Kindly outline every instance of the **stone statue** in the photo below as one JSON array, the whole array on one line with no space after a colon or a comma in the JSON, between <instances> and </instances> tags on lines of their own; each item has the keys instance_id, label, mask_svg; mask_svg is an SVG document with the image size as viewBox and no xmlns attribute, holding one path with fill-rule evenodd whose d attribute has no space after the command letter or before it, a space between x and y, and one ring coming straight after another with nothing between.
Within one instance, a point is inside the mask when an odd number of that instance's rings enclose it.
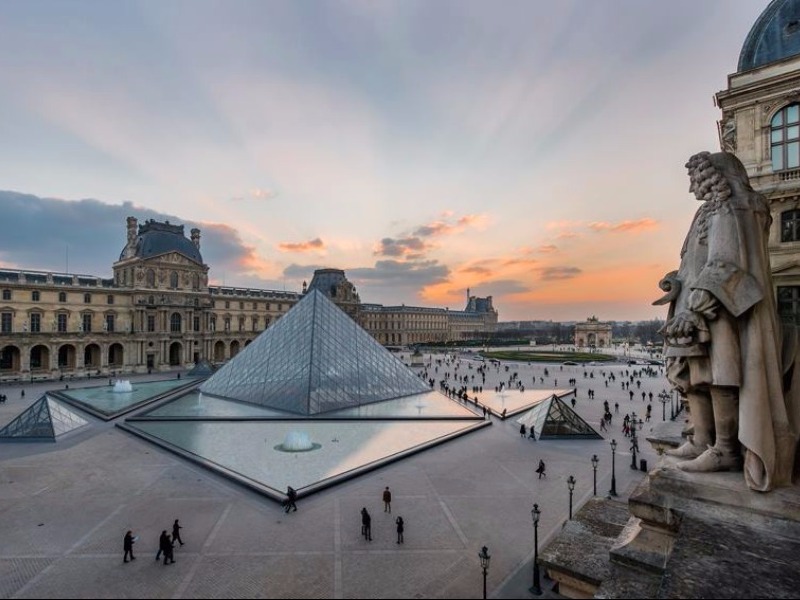
<instances>
[{"instance_id":1,"label":"stone statue","mask_svg":"<svg viewBox=\"0 0 800 600\"><path fill-rule=\"evenodd\" d=\"M695 216L681 250L680 269L667 274L659 285L667 294L653 304L670 304L664 329L667 378L688 400L694 433L686 443L667 453L684 460L676 465L684 471L703 472L744 469L746 483L752 490L765 491L790 483L800 426L800 404L792 399L800 384L800 369L795 369L794 337L782 340L771 278L767 245L771 217L765 198L751 188L745 168L733 154L703 152L692 156L686 165L691 182L690 189L702 203Z\"/></svg>"}]
</instances>

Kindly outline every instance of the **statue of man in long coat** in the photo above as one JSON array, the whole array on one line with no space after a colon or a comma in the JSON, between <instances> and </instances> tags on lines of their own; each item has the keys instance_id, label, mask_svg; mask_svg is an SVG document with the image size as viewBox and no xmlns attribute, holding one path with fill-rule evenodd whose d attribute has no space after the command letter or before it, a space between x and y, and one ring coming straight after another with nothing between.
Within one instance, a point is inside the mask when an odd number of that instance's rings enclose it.
<instances>
[{"instance_id":1,"label":"statue of man in long coat","mask_svg":"<svg viewBox=\"0 0 800 600\"><path fill-rule=\"evenodd\" d=\"M668 380L688 399L694 432L685 444L667 453L685 460L677 465L681 470L698 472L744 469L746 482L751 489L764 491L790 483L800 424L800 407L791 399L800 384L793 343L783 343L772 286L767 244L771 217L765 198L751 188L745 168L733 154L702 152L691 157L687 165L691 182L690 189L702 203L695 216L681 251L680 269L665 276L659 286L668 293L655 304L670 303L668 318L664 327Z\"/></svg>"}]
</instances>

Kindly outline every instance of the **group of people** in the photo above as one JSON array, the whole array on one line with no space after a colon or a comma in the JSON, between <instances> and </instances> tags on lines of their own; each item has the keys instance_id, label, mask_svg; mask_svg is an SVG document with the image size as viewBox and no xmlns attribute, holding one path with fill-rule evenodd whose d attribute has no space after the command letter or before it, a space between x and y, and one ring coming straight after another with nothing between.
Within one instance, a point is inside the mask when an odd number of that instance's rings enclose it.
<instances>
[{"instance_id":1,"label":"group of people","mask_svg":"<svg viewBox=\"0 0 800 600\"><path fill-rule=\"evenodd\" d=\"M361 535L368 541L372 541L371 528L371 523L372 519L366 507L362 507L361 512L361 524L362 522ZM398 516L395 520L397 539L396 543L400 544L404 543L404 520L402 516ZM382 500L384 504L384 512L391 515L391 507L392 495L388 486L386 486L382 494Z\"/></svg>"},{"instance_id":2,"label":"group of people","mask_svg":"<svg viewBox=\"0 0 800 600\"><path fill-rule=\"evenodd\" d=\"M182 527L179 523L179 519L175 519L172 529L172 536L164 529L159 538L159 549L155 558L157 562L163 553L164 559L164 565L175 563L173 549L176 542L183 546L184 544L179 533ZM133 534L132 530L128 530L124 536L123 547L124 553L123 560L124 564L136 559L133 553L133 545L140 538Z\"/></svg>"}]
</instances>

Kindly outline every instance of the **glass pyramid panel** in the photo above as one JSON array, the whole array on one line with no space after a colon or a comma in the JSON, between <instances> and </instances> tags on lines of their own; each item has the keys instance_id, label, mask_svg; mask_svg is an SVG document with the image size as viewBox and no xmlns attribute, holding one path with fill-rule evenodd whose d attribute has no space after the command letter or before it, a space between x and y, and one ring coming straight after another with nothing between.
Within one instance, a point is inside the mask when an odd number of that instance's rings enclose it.
<instances>
[{"instance_id":1,"label":"glass pyramid panel","mask_svg":"<svg viewBox=\"0 0 800 600\"><path fill-rule=\"evenodd\" d=\"M516 421L521 424L525 424L528 428L533 427L536 439L551 437L569 437L602 439L602 437L558 396L554 395L551 398L545 399Z\"/></svg>"},{"instance_id":2,"label":"glass pyramid panel","mask_svg":"<svg viewBox=\"0 0 800 600\"><path fill-rule=\"evenodd\" d=\"M311 290L298 304L205 382L200 388L203 393L249 402L302 415L310 415L430 391L425 383L399 360L384 348L346 314L319 291Z\"/></svg>"},{"instance_id":3,"label":"glass pyramid panel","mask_svg":"<svg viewBox=\"0 0 800 600\"><path fill-rule=\"evenodd\" d=\"M48 438L53 440L60 435L87 424L87 421L56 401L44 395L4 428L0 430L0 438L14 438L18 439L31 438Z\"/></svg>"}]
</instances>

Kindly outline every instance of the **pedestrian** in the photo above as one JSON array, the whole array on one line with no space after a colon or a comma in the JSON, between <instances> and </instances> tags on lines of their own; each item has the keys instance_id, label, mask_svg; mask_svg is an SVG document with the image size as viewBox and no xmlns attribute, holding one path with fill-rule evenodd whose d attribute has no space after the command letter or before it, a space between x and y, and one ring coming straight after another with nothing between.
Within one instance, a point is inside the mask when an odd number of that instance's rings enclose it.
<instances>
[{"instance_id":1,"label":"pedestrian","mask_svg":"<svg viewBox=\"0 0 800 600\"><path fill-rule=\"evenodd\" d=\"M290 510L297 511L296 501L297 497L296 491L289 485L287 488L287 498L284 503L284 509L287 514Z\"/></svg>"},{"instance_id":2,"label":"pedestrian","mask_svg":"<svg viewBox=\"0 0 800 600\"><path fill-rule=\"evenodd\" d=\"M130 560L134 560L136 559L133 553L133 545L138 538L133 535L131 530L129 530L125 533L123 546L124 550L124 563L130 562L128 560L128 556L130 556Z\"/></svg>"},{"instance_id":3,"label":"pedestrian","mask_svg":"<svg viewBox=\"0 0 800 600\"><path fill-rule=\"evenodd\" d=\"M546 467L544 461L540 458L538 466L535 472L538 473L539 477L537 478L541 479L544 476L546 479L546 471L545 473Z\"/></svg>"},{"instance_id":4,"label":"pedestrian","mask_svg":"<svg viewBox=\"0 0 800 600\"><path fill-rule=\"evenodd\" d=\"M524 438L526 434L526 427L524 423L520 425L520 430L519 430L521 438Z\"/></svg>"},{"instance_id":5,"label":"pedestrian","mask_svg":"<svg viewBox=\"0 0 800 600\"><path fill-rule=\"evenodd\" d=\"M392 496L390 490L388 486L386 486L384 491L382 497L384 504L384 512L387 512L391 514L391 502Z\"/></svg>"},{"instance_id":6,"label":"pedestrian","mask_svg":"<svg viewBox=\"0 0 800 600\"><path fill-rule=\"evenodd\" d=\"M168 534L165 538L164 563L165 564L171 564L175 562L174 557L174 545Z\"/></svg>"},{"instance_id":7,"label":"pedestrian","mask_svg":"<svg viewBox=\"0 0 800 600\"><path fill-rule=\"evenodd\" d=\"M182 541L179 530L183 528L179 524L179 520L175 519L172 530L172 542L178 541L182 547L184 544Z\"/></svg>"},{"instance_id":8,"label":"pedestrian","mask_svg":"<svg viewBox=\"0 0 800 600\"><path fill-rule=\"evenodd\" d=\"M501 419L505 420L506 418L507 409L505 408L504 408L501 414Z\"/></svg>"},{"instance_id":9,"label":"pedestrian","mask_svg":"<svg viewBox=\"0 0 800 600\"><path fill-rule=\"evenodd\" d=\"M600 422L600 431L607 431L605 418L602 418Z\"/></svg>"},{"instance_id":10,"label":"pedestrian","mask_svg":"<svg viewBox=\"0 0 800 600\"><path fill-rule=\"evenodd\" d=\"M404 522L403 517L399 516L396 518L397 544L404 543L403 535L404 531Z\"/></svg>"},{"instance_id":11,"label":"pedestrian","mask_svg":"<svg viewBox=\"0 0 800 600\"><path fill-rule=\"evenodd\" d=\"M162 530L162 532L159 538L159 549L154 560L158 561L162 554L164 555L164 564L167 564L167 559L168 553L167 549L172 543L169 535L166 530Z\"/></svg>"},{"instance_id":12,"label":"pedestrian","mask_svg":"<svg viewBox=\"0 0 800 600\"><path fill-rule=\"evenodd\" d=\"M362 534L367 541L372 541L371 534L371 517L367 511L366 507L362 507L361 513L362 521Z\"/></svg>"}]
</instances>

